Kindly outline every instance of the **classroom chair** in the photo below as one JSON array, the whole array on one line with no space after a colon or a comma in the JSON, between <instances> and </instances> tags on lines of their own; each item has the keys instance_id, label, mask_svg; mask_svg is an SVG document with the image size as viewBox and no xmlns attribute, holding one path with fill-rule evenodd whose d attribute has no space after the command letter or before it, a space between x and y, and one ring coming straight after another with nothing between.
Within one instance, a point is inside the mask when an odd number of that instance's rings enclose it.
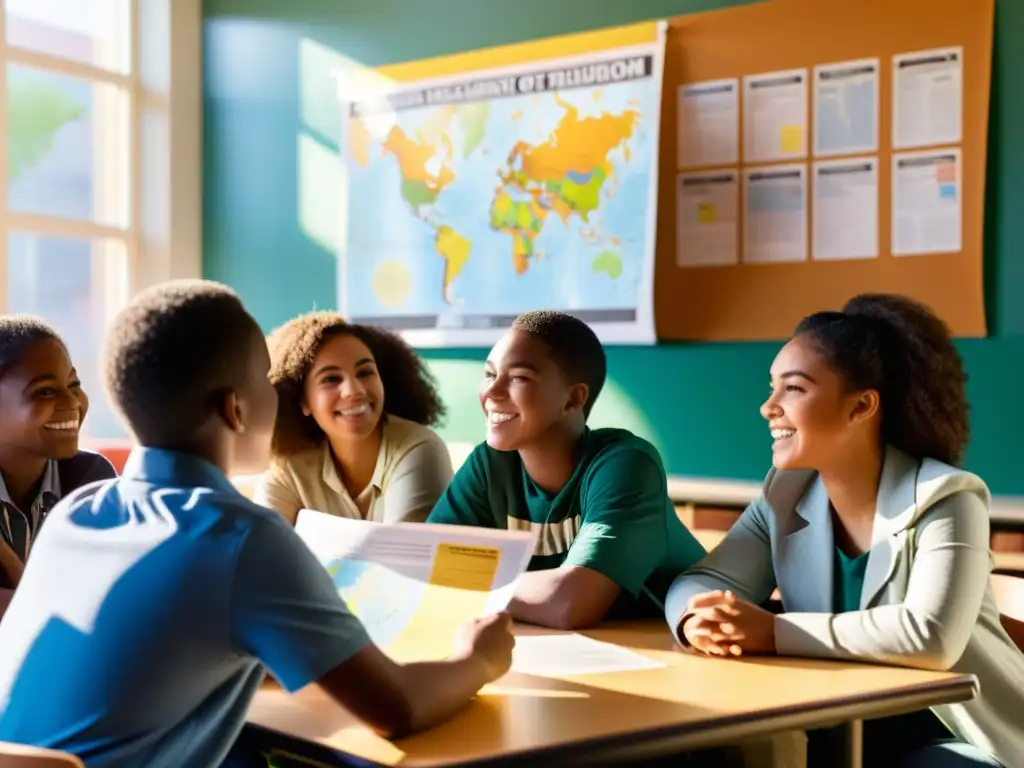
<instances>
[{"instance_id":1,"label":"classroom chair","mask_svg":"<svg viewBox=\"0 0 1024 768\"><path fill-rule=\"evenodd\" d=\"M110 461L117 473L121 474L131 450L131 445L129 442L120 440L108 441L83 440L82 447L88 450L94 451L101 454Z\"/></svg>"},{"instance_id":2,"label":"classroom chair","mask_svg":"<svg viewBox=\"0 0 1024 768\"><path fill-rule=\"evenodd\" d=\"M1016 645L1024 652L1024 578L1009 575L993 574L992 581L997 603L1001 616L1001 623Z\"/></svg>"},{"instance_id":3,"label":"classroom chair","mask_svg":"<svg viewBox=\"0 0 1024 768\"><path fill-rule=\"evenodd\" d=\"M0 742L0 768L85 768L84 763L77 757L69 753L5 742Z\"/></svg>"},{"instance_id":4,"label":"classroom chair","mask_svg":"<svg viewBox=\"0 0 1024 768\"><path fill-rule=\"evenodd\" d=\"M994 572L998 574L1003 574L1017 576L1024 576L1024 553L1020 552L993 551L994 565Z\"/></svg>"}]
</instances>

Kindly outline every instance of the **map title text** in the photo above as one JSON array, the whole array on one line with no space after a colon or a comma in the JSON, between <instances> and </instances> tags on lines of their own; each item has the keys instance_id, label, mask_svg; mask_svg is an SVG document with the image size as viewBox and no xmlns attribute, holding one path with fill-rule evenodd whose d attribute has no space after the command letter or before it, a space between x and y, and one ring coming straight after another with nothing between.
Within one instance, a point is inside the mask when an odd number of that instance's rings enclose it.
<instances>
[{"instance_id":1,"label":"map title text","mask_svg":"<svg viewBox=\"0 0 1024 768\"><path fill-rule=\"evenodd\" d=\"M358 117L423 107L489 100L499 98L612 84L651 77L653 73L653 57L649 55L638 55L561 68L530 71L485 78L469 79L464 82L383 94L377 97L352 102L349 106L351 116Z\"/></svg>"}]
</instances>

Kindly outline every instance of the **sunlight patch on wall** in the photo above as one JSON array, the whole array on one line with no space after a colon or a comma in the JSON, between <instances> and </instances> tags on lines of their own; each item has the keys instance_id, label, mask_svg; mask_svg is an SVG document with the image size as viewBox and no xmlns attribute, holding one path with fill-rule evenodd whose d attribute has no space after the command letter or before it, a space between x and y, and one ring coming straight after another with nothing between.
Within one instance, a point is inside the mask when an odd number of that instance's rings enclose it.
<instances>
[{"instance_id":1,"label":"sunlight patch on wall","mask_svg":"<svg viewBox=\"0 0 1024 768\"><path fill-rule=\"evenodd\" d=\"M592 428L614 427L628 430L652 443L660 452L661 446L657 432L642 410L624 388L611 379L608 379L594 407L588 422Z\"/></svg>"},{"instance_id":2,"label":"sunlight patch on wall","mask_svg":"<svg viewBox=\"0 0 1024 768\"><path fill-rule=\"evenodd\" d=\"M337 147L341 131L341 105L338 98L337 73L349 68L362 66L320 43L304 38L299 41L299 83L300 119L305 128L319 135L321 139Z\"/></svg>"},{"instance_id":3,"label":"sunlight patch on wall","mask_svg":"<svg viewBox=\"0 0 1024 768\"><path fill-rule=\"evenodd\" d=\"M343 99L358 98L369 93L386 93L394 87L394 82L360 63L308 38L299 40L299 116L302 128L297 136L297 217L300 230L322 248L343 258L342 247L347 237L347 170L343 159L347 142L343 112ZM394 113L381 116L364 126L375 136L382 131L385 135L394 121ZM343 279L343 270L339 270L339 279Z\"/></svg>"},{"instance_id":4,"label":"sunlight patch on wall","mask_svg":"<svg viewBox=\"0 0 1024 768\"><path fill-rule=\"evenodd\" d=\"M344 142L343 131L342 99L364 98L370 94L386 94L395 88L394 81L380 74L375 70L309 38L302 38L299 43L299 79L300 119L305 128L319 135L327 144L340 146ZM393 112L390 116L390 123L394 122Z\"/></svg>"},{"instance_id":5,"label":"sunlight patch on wall","mask_svg":"<svg viewBox=\"0 0 1024 768\"><path fill-rule=\"evenodd\" d=\"M301 133L298 137L297 155L298 161L298 216L300 228L305 235L328 251L336 252L340 244L339 239L340 214L343 210L341 199L344 170L339 154L307 133Z\"/></svg>"}]
</instances>

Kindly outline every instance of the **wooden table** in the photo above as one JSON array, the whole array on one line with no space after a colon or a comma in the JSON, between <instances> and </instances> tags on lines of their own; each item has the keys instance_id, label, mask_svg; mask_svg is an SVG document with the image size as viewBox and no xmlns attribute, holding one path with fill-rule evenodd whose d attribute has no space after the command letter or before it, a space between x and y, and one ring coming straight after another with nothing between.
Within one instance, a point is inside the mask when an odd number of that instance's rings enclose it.
<instances>
[{"instance_id":1,"label":"wooden table","mask_svg":"<svg viewBox=\"0 0 1024 768\"><path fill-rule=\"evenodd\" d=\"M995 551L992 553L995 571L1005 573L1024 574L1024 553ZM726 535L727 531L693 528L691 532L701 545L709 552L719 545Z\"/></svg>"},{"instance_id":2,"label":"wooden table","mask_svg":"<svg viewBox=\"0 0 1024 768\"><path fill-rule=\"evenodd\" d=\"M264 686L249 711L248 723L385 766L548 765L608 764L617 761L642 759L794 731L848 723L849 749L835 765L860 765L860 720L914 711L932 705L969 700L976 694L976 679L970 675L807 660L773 658L721 660L680 653L661 622L611 625L584 634L621 645L668 664L667 668L559 679L527 676L513 672L483 690L470 707L454 719L431 730L392 743L369 732L313 685L292 696L273 685ZM521 627L519 634L547 631Z\"/></svg>"}]
</instances>

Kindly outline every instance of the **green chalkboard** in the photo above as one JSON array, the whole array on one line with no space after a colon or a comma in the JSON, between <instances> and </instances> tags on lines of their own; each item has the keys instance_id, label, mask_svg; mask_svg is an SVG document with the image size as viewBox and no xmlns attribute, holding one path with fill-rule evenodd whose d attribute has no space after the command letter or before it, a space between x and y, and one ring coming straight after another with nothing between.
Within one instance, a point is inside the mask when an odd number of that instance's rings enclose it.
<instances>
[{"instance_id":1,"label":"green chalkboard","mask_svg":"<svg viewBox=\"0 0 1024 768\"><path fill-rule=\"evenodd\" d=\"M207 276L236 286L266 329L308 308L334 307L339 115L330 70L346 59L373 66L542 37L741 4L724 0L636 0L632 3L602 3L595 0L521 0L517 3L441 0L206 0L204 7L205 126L204 179L204 269ZM1012 72L1024 73L1024 2L997 0L986 214L986 290L991 338L961 344L970 376L974 434L967 465L984 476L995 493L1024 495L1024 416L1017 400L1024 374L1024 213L1024 89L1011 85ZM595 423L626 425L656 441L672 474L756 480L762 478L769 461L768 436L757 409L767 390L767 370L778 345L734 343L611 349L609 386L594 412ZM485 350L450 350L428 353L451 413L442 435L451 441L476 442L484 432L476 395Z\"/></svg>"}]
</instances>

